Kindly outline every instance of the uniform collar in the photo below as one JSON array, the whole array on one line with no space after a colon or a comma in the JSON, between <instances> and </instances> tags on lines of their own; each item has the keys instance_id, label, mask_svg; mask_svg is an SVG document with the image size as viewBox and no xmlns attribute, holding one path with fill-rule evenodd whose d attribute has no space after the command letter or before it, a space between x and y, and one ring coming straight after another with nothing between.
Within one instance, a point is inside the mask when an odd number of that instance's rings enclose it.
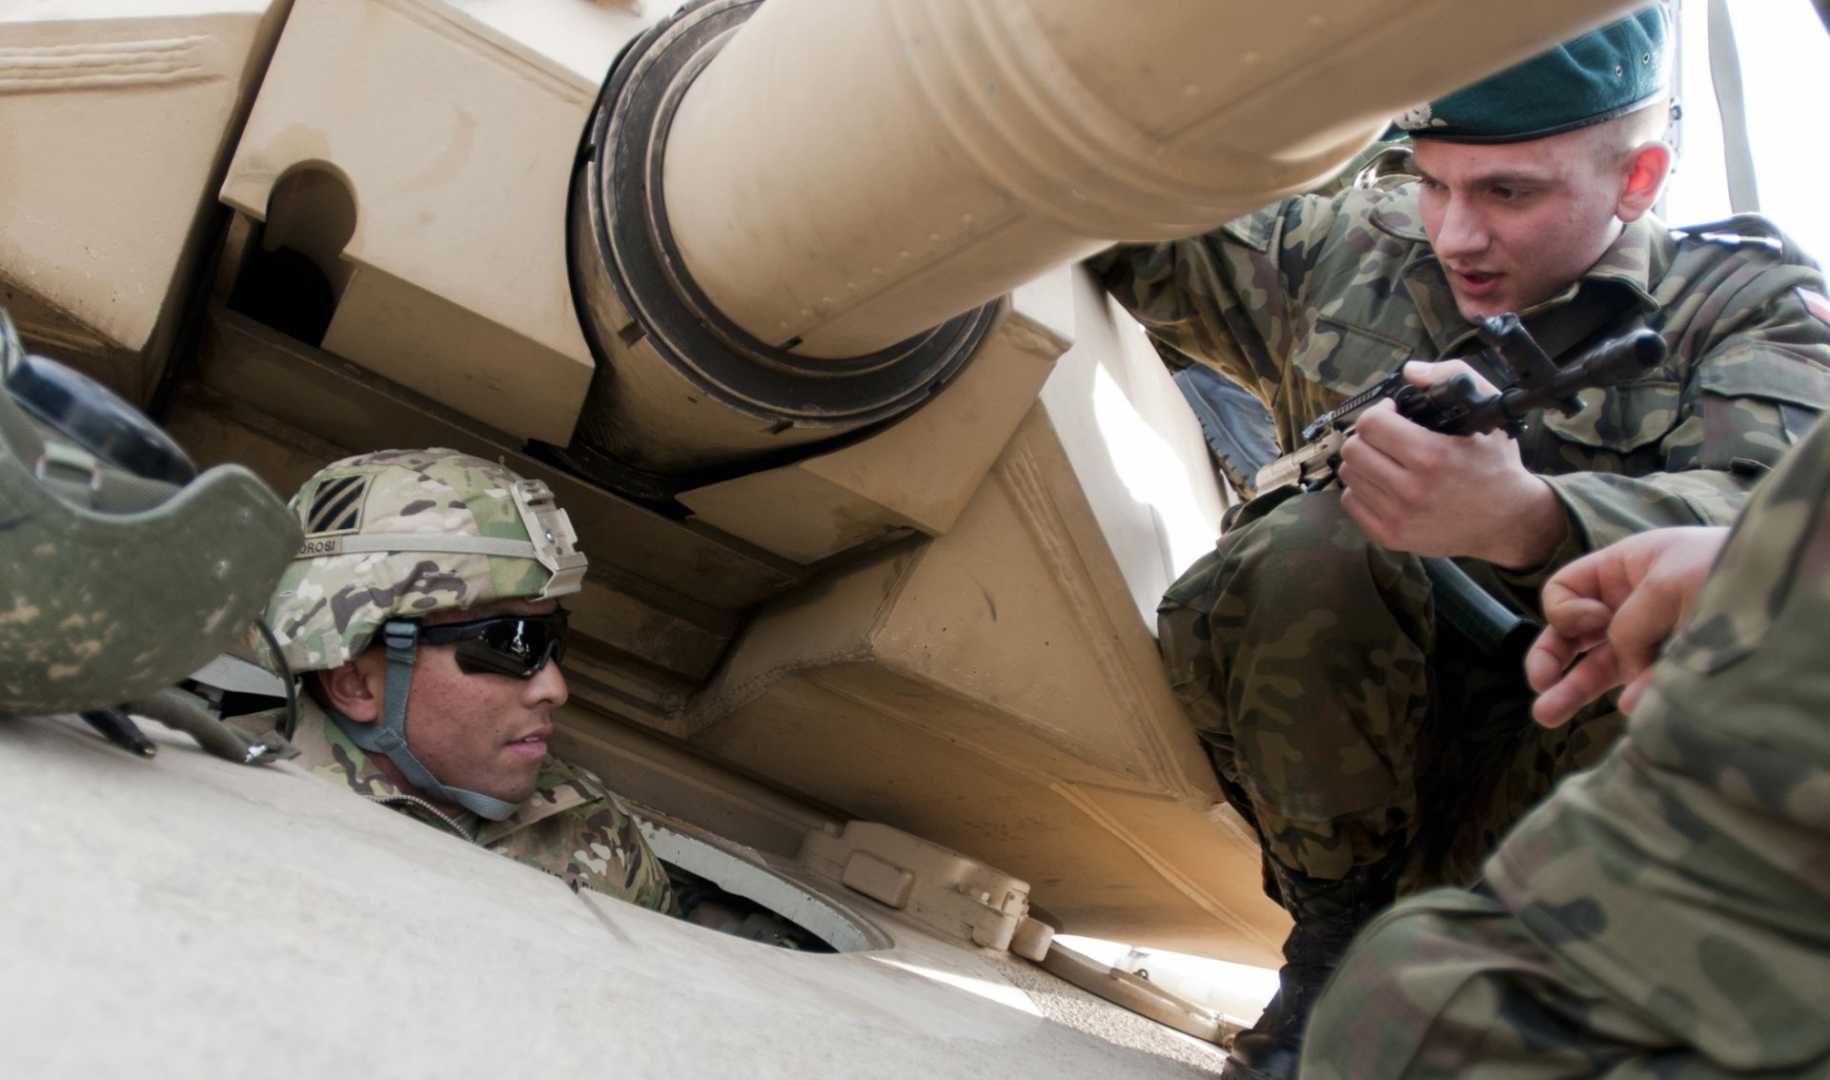
<instances>
[{"instance_id":1,"label":"uniform collar","mask_svg":"<svg viewBox=\"0 0 1830 1080\"><path fill-rule=\"evenodd\" d=\"M1618 237L1589 269L1562 292L1521 313L1529 324L1550 321L1558 310L1571 307L1580 297L1583 306L1617 312L1620 297L1647 314L1659 307L1651 287L1668 265L1672 247L1667 227L1648 214L1625 226ZM1389 234L1415 243L1400 269L1402 277L1438 356L1455 356L1475 338L1475 327L1460 315L1440 263L1429 244L1418 206L1419 186L1412 184L1400 188L1372 214L1372 224ZM1559 353L1546 342L1547 350L1554 356Z\"/></svg>"},{"instance_id":2,"label":"uniform collar","mask_svg":"<svg viewBox=\"0 0 1830 1080\"><path fill-rule=\"evenodd\" d=\"M525 827L593 800L574 783L571 770L550 757L538 776L536 793L518 807L514 815L502 821L488 821L465 809L436 810L423 798L398 787L365 751L361 750L330 721L322 707L308 695L300 695L299 722L291 742L300 751L298 763L323 781L345 786L360 796L398 808L416 819L487 846Z\"/></svg>"}]
</instances>

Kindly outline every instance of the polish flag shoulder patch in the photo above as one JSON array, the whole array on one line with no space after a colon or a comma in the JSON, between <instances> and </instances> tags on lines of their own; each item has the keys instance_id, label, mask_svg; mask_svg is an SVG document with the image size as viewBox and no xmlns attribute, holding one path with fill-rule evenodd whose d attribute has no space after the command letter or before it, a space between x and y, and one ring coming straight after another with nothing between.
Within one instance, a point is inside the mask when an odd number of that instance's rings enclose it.
<instances>
[{"instance_id":1,"label":"polish flag shoulder patch","mask_svg":"<svg viewBox=\"0 0 1830 1080\"><path fill-rule=\"evenodd\" d=\"M1795 290L1807 310L1820 321L1830 325L1830 298L1819 292L1798 285Z\"/></svg>"}]
</instances>

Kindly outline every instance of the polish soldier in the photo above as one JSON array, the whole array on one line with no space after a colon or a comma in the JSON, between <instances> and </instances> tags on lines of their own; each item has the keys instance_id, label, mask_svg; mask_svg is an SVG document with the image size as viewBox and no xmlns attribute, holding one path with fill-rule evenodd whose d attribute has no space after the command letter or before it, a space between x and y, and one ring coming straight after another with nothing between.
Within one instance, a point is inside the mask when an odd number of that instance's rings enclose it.
<instances>
[{"instance_id":1,"label":"polish soldier","mask_svg":"<svg viewBox=\"0 0 1830 1080\"><path fill-rule=\"evenodd\" d=\"M1278 994L1256 1026L1236 1039L1228 1077L1291 1077L1310 1005L1356 931L1397 896L1436 884L1471 882L1500 836L1562 776L1594 763L1616 737L1622 718L1607 699L1555 730L1530 722L1531 693L1515 657L1492 657L1439 621L1423 557L1450 557L1506 605L1535 618L1538 587L1571 559L1644 529L1731 522L1753 485L1830 403L1830 330L1808 307L1825 288L1820 269L1771 223L1752 214L1689 229L1670 229L1651 216L1670 164L1663 12L1653 6L1405 115L1417 180L1288 199L1189 240L1112 248L1090 267L1161 344L1218 370L1266 403L1286 453L1308 421L1396 370L1420 385L1470 369L1490 390L1506 373L1484 369L1476 329L1481 318L1512 311L1559 364L1599 341L1648 327L1664 337L1668 358L1630 383L1583 393L1579 413L1532 416L1522 435L1443 436L1413 425L1386 402L1363 414L1341 454L1341 490L1275 493L1246 504L1217 547L1174 582L1159 608L1159 637L1171 681L1208 748L1223 792L1262 840L1267 892L1294 917Z\"/></svg>"}]
</instances>

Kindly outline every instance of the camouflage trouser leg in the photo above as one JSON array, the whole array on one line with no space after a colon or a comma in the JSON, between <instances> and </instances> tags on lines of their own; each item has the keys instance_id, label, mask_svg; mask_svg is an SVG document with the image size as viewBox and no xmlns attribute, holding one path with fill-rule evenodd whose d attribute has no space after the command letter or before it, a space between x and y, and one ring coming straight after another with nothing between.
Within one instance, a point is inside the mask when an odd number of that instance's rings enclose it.
<instances>
[{"instance_id":1,"label":"camouflage trouser leg","mask_svg":"<svg viewBox=\"0 0 1830 1080\"><path fill-rule=\"evenodd\" d=\"M1372 922L1352 948L1310 1018L1301 1073L1305 1080L1496 1077L1506 1080L1552 1080L1592 1076L1698 1077L1722 1074L1665 1054L1672 1040L1636 1011L1614 1003L1581 972L1565 965L1497 901L1483 894L1441 889L1406 900Z\"/></svg>"},{"instance_id":2,"label":"camouflage trouser leg","mask_svg":"<svg viewBox=\"0 0 1830 1080\"><path fill-rule=\"evenodd\" d=\"M1401 894L1441 885L1469 885L1479 878L1483 864L1508 831L1564 777L1596 764L1619 738L1624 718L1607 702L1589 707L1558 729L1538 727L1528 712L1533 698L1519 671L1498 668L1463 636L1443 629L1431 666L1437 705L1425 743L1427 756L1420 786L1423 822L1401 885Z\"/></svg>"},{"instance_id":3,"label":"camouflage trouser leg","mask_svg":"<svg viewBox=\"0 0 1830 1080\"><path fill-rule=\"evenodd\" d=\"M1416 823L1418 741L1429 715L1428 659L1435 646L1429 587L1418 560L1376 548L1340 508L1338 492L1294 496L1229 529L1216 548L1172 585L1159 609L1159 635L1171 681L1230 791L1244 791L1251 804L1240 811L1256 824L1271 857L1314 878L1339 879L1355 866L1374 863L1407 843Z\"/></svg>"},{"instance_id":4,"label":"camouflage trouser leg","mask_svg":"<svg viewBox=\"0 0 1830 1080\"><path fill-rule=\"evenodd\" d=\"M1727 798L1647 755L1635 734L1596 767L1569 782L1518 826L1487 865L1494 884L1475 892L1440 890L1403 900L1361 933L1314 1009L1300 1074L1308 1080L1484 1076L1515 1080L1570 1077L1825 1077L1830 1069L1830 831L1800 827L1792 811L1830 820L1830 755L1795 755L1779 769L1805 779L1788 794L1741 772L1734 751L1710 750L1732 792ZM1742 787L1751 799L1785 804L1780 815L1749 808L1740 798ZM1718 706L1695 721L1710 725L1727 716ZM1807 722L1822 729L1824 713L1813 713Z\"/></svg>"},{"instance_id":5,"label":"camouflage trouser leg","mask_svg":"<svg viewBox=\"0 0 1830 1080\"><path fill-rule=\"evenodd\" d=\"M1576 848L1552 826L1533 832L1543 812L1532 815L1500 852L1542 844L1567 861L1586 863L1579 878L1553 883L1539 899L1502 902L1486 891L1437 890L1401 901L1363 930L1318 1002L1308 1028L1301 1074L1306 1080L1485 1077L1518 1080L1600 1076L1678 1079L1727 1076L1820 1077L1830 1075L1830 928L1822 924L1826 893L1774 879L1771 867L1740 880L1763 860L1720 836L1677 842L1694 862L1676 875L1598 843ZM1654 816L1690 817L1678 801L1618 777L1621 763L1612 758L1580 784L1606 787ZM1780 828L1768 840L1821 877L1825 840ZM1595 826L1661 847L1673 839L1629 821L1604 799L1594 799ZM1572 783L1547 803L1587 806L1589 797ZM1738 895L1699 886L1710 877L1732 878ZM1678 828L1701 827L1709 815L1701 813ZM1818 932L1795 932L1815 919Z\"/></svg>"},{"instance_id":6,"label":"camouflage trouser leg","mask_svg":"<svg viewBox=\"0 0 1830 1080\"><path fill-rule=\"evenodd\" d=\"M1204 740L1230 798L1256 827L1270 857L1310 877L1332 880L1400 853L1410 855L1403 888L1471 879L1498 836L1561 775L1598 757L1615 726L1580 722L1557 732L1539 730L1528 720L1529 692L1518 670L1497 668L1456 633L1437 629L1428 580L1417 557L1378 548L1341 509L1337 491L1253 504L1217 546L1171 586L1159 610L1159 637L1172 684Z\"/></svg>"}]
</instances>

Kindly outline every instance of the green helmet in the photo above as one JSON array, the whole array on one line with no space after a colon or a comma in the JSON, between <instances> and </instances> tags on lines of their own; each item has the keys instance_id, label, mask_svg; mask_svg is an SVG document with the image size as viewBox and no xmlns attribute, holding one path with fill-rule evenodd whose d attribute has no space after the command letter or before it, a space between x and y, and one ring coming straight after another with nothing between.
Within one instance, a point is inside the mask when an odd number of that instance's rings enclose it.
<instances>
[{"instance_id":1,"label":"green helmet","mask_svg":"<svg viewBox=\"0 0 1830 1080\"><path fill-rule=\"evenodd\" d=\"M415 619L436 611L470 608L506 599L543 599L578 592L586 565L568 518L544 482L523 479L501 465L445 448L382 451L343 459L320 470L303 485L290 504L305 539L274 592L266 614L293 672L332 669L366 651L389 619Z\"/></svg>"},{"instance_id":2,"label":"green helmet","mask_svg":"<svg viewBox=\"0 0 1830 1080\"><path fill-rule=\"evenodd\" d=\"M38 714L112 709L170 688L242 639L299 539L279 499L254 474L238 466L219 466L199 475L176 444L112 392L54 361L26 354L5 312L0 310L0 581L0 713Z\"/></svg>"},{"instance_id":3,"label":"green helmet","mask_svg":"<svg viewBox=\"0 0 1830 1080\"><path fill-rule=\"evenodd\" d=\"M437 611L471 608L508 599L545 599L579 591L587 563L568 519L543 481L524 480L502 466L449 449L386 451L344 459L316 473L290 504L305 538L269 605L268 618L288 662L296 673L335 668L379 643L387 652L386 690L380 723L357 723L331 709L328 718L362 750L385 755L415 788L496 821L512 816L517 807L482 793L446 785L414 756L407 738L407 706L418 646L419 618Z\"/></svg>"}]
</instances>

